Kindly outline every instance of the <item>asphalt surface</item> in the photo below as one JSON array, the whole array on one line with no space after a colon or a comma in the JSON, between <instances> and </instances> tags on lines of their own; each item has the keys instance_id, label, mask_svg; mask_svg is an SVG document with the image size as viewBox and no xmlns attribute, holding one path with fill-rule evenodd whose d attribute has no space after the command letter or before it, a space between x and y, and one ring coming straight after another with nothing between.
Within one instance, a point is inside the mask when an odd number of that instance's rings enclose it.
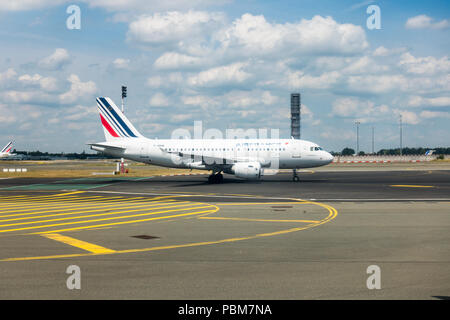
<instances>
[{"instance_id":1,"label":"asphalt surface","mask_svg":"<svg viewBox=\"0 0 450 320\"><path fill-rule=\"evenodd\" d=\"M17 178L0 180L0 299L442 299L450 295L450 170L346 171L305 171L300 173L301 182L292 182L288 173L264 177L263 181L247 182L226 175L223 185L206 184L206 175L133 178L121 177L102 177L71 179ZM69 275L65 272L69 265L79 266L81 273L81 290L69 290L65 284ZM366 268L376 264L381 270L381 289L368 290L366 283L369 275Z\"/></svg>"}]
</instances>

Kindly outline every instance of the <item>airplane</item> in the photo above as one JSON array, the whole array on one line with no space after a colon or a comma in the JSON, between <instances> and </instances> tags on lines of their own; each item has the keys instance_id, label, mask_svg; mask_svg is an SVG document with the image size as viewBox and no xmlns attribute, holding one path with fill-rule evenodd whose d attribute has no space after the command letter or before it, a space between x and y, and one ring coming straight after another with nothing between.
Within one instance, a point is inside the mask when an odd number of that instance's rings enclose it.
<instances>
[{"instance_id":1,"label":"airplane","mask_svg":"<svg viewBox=\"0 0 450 320\"><path fill-rule=\"evenodd\" d=\"M0 158L5 158L13 156L14 156L17 154L11 153L12 145L12 141L10 141L0 152Z\"/></svg>"},{"instance_id":2,"label":"airplane","mask_svg":"<svg viewBox=\"0 0 450 320\"><path fill-rule=\"evenodd\" d=\"M223 183L223 173L230 174L236 177L249 180L259 180L263 174L265 169L293 169L293 181L299 181L296 169L323 166L333 162L333 156L315 143L304 140L294 139L150 139L143 136L138 131L110 98L106 97L97 97L96 101L106 141L95 143L88 143L91 149L112 156L165 167L194 169L211 171L212 173L208 178L209 183Z\"/></svg>"}]
</instances>

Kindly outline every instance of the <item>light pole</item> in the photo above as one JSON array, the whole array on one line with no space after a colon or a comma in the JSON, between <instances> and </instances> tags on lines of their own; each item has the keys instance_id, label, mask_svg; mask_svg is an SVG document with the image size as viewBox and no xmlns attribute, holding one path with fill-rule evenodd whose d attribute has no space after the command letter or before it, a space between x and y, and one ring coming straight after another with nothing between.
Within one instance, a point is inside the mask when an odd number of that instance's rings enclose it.
<instances>
[{"instance_id":1,"label":"light pole","mask_svg":"<svg viewBox=\"0 0 450 320\"><path fill-rule=\"evenodd\" d=\"M359 126L361 122L359 121L355 121L357 133L357 140L356 151L356 155L360 154L359 153Z\"/></svg>"},{"instance_id":2,"label":"light pole","mask_svg":"<svg viewBox=\"0 0 450 320\"><path fill-rule=\"evenodd\" d=\"M121 98L122 101L121 108L122 106L121 110L123 114L124 112L124 100L127 96L127 88L126 86L122 86L121 88L122 92ZM122 156L121 161L121 170L120 170L122 174L125 173L124 164L124 159Z\"/></svg>"},{"instance_id":3,"label":"light pole","mask_svg":"<svg viewBox=\"0 0 450 320\"><path fill-rule=\"evenodd\" d=\"M372 126L372 154L374 154L374 126Z\"/></svg>"},{"instance_id":4,"label":"light pole","mask_svg":"<svg viewBox=\"0 0 450 320\"><path fill-rule=\"evenodd\" d=\"M127 87L125 86L123 86L121 87L122 91L122 114L124 111L124 100L127 96Z\"/></svg>"},{"instance_id":5,"label":"light pole","mask_svg":"<svg viewBox=\"0 0 450 320\"><path fill-rule=\"evenodd\" d=\"M400 115L399 117L399 121L400 137L400 156L402 156L402 115Z\"/></svg>"}]
</instances>

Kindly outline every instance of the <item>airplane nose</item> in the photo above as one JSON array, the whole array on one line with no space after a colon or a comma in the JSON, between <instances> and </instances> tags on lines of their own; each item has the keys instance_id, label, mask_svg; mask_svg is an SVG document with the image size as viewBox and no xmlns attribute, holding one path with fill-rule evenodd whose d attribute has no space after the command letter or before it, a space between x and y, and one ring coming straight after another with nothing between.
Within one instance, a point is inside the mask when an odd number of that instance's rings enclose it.
<instances>
[{"instance_id":1,"label":"airplane nose","mask_svg":"<svg viewBox=\"0 0 450 320\"><path fill-rule=\"evenodd\" d=\"M328 163L331 163L332 162L334 158L332 154L331 156L331 154L327 152L326 158L325 158Z\"/></svg>"}]
</instances>

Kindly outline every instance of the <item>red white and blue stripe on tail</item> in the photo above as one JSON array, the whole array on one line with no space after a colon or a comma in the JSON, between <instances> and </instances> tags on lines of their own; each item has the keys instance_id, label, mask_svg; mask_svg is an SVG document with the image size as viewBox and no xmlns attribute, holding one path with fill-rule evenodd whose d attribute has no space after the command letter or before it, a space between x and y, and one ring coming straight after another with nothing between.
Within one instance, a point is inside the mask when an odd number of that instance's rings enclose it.
<instances>
[{"instance_id":1,"label":"red white and blue stripe on tail","mask_svg":"<svg viewBox=\"0 0 450 320\"><path fill-rule=\"evenodd\" d=\"M101 121L105 134L106 139L109 140L116 138L137 138L142 136L134 127L121 111L114 103L110 98L106 97L99 97L96 99Z\"/></svg>"},{"instance_id":2,"label":"red white and blue stripe on tail","mask_svg":"<svg viewBox=\"0 0 450 320\"><path fill-rule=\"evenodd\" d=\"M1 151L0 153L10 153L12 148L12 141L10 141Z\"/></svg>"}]
</instances>

